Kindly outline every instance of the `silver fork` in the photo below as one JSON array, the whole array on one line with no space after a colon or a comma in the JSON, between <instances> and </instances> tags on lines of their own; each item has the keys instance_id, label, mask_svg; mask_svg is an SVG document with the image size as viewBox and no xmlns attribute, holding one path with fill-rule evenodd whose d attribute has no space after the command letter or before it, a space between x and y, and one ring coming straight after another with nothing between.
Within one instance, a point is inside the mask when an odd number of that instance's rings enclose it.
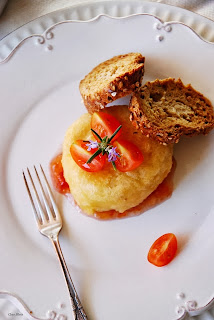
<instances>
[{"instance_id":1,"label":"silver fork","mask_svg":"<svg viewBox=\"0 0 214 320\"><path fill-rule=\"evenodd\" d=\"M56 204L49 184L43 169L41 165L40 166L42 179L41 179L35 166L34 167L35 173L37 178L41 193L41 198L36 188L36 187L29 169L27 167L27 171L32 188L30 188L24 172L23 170L23 176L26 187L32 206L40 233L49 238L53 245L58 256L69 292L70 296L74 319L77 320L87 320L87 317L82 306L79 298L70 275L65 261L62 252L59 242L58 237L60 231L62 227L62 222L60 214ZM31 189L33 190L34 196L32 196ZM43 184L45 187L44 189Z\"/></svg>"}]
</instances>

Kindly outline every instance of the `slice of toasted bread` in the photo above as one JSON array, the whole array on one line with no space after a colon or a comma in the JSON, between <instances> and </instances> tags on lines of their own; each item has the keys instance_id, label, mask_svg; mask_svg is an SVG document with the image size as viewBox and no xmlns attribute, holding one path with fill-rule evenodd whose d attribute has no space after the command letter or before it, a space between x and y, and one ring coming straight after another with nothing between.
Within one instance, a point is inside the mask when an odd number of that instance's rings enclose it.
<instances>
[{"instance_id":1,"label":"slice of toasted bread","mask_svg":"<svg viewBox=\"0 0 214 320\"><path fill-rule=\"evenodd\" d=\"M206 135L214 126L214 112L210 101L197 91L190 85L185 86L180 79L176 80L172 78L161 80L156 80L152 82L148 82L143 86L141 87L132 95L129 108L131 113L130 119L136 128L141 130L143 134L153 138L164 144L173 143L177 143L182 135L194 136L201 133Z\"/></svg>"},{"instance_id":2,"label":"slice of toasted bread","mask_svg":"<svg viewBox=\"0 0 214 320\"><path fill-rule=\"evenodd\" d=\"M94 68L80 83L79 89L83 99L83 101L89 113L92 113L101 109L105 107L105 105L117 99L125 96L131 93L138 87L141 85L141 81L144 73L144 62L145 58L139 53L131 53L127 54L116 56L108 60L103 62Z\"/></svg>"}]
</instances>

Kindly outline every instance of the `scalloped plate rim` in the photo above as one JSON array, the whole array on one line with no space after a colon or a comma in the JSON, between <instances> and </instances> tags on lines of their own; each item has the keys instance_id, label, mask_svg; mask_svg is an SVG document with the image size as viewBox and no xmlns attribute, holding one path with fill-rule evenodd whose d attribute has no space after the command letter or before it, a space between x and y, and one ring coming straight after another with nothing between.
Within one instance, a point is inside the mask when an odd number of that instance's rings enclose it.
<instances>
[{"instance_id":1,"label":"scalloped plate rim","mask_svg":"<svg viewBox=\"0 0 214 320\"><path fill-rule=\"evenodd\" d=\"M35 18L27 22L13 30L6 35L2 38L1 38L0 42L20 29L24 28L25 27L29 24L42 18L48 17L51 14L57 14L62 12L66 10L70 10L74 8L83 7L96 4L106 4L111 5L116 3L118 4L122 3L122 1L117 1L117 0L113 2L109 0L106 1L104 0L95 1L97 0L93 1L88 1L81 3L76 3L67 7L61 9L57 9L55 10ZM199 16L204 19L209 21L210 23L214 22L212 19L195 12L189 10L185 8L175 6L175 5L156 2L146 1L142 1L142 4L146 3L147 4L159 5L167 7L171 7L177 9L184 11L182 12L190 13L196 16ZM125 0L123 3L133 4L131 1ZM210 41L208 41L202 37L196 32L193 30L197 35L206 41L213 43ZM84 21L71 19L66 21L79 21L84 22ZM162 24L164 22L158 17L154 15L152 16L156 17L161 20ZM170 20L172 21L166 21L169 22L180 22L178 21ZM120 18L124 18L129 16L131 15L129 15L122 17L117 17ZM135 1L134 5L135 4L140 3L140 2ZM151 15L153 14L146 13L142 13L145 14ZM85 22L90 21L92 18L87 20ZM185 24L188 27L192 29L193 28ZM141 13L135 13L138 14L143 14ZM47 29L42 33L43 34Z\"/></svg>"},{"instance_id":2,"label":"scalloped plate rim","mask_svg":"<svg viewBox=\"0 0 214 320\"><path fill-rule=\"evenodd\" d=\"M6 63L13 55L24 42L32 38L37 38L41 39L41 44L45 42L46 40L50 40L52 38L47 38L48 33L49 33L58 26L63 24L70 23L91 23L95 22L101 18L104 17L115 20L119 20L128 19L137 16L148 16L152 17L160 22L163 26L178 25L182 25L186 28L187 28L196 36L202 41L206 43L214 46L214 42L209 41L201 37L193 28L182 22L173 21L165 22L163 20L156 16L152 14L144 13L134 13L136 14L132 14L122 17L114 17L107 14L100 14L93 18L84 21L78 20L66 20L59 22L56 23L46 29L43 33L39 34L35 34L28 36L22 40L15 46L7 57L1 61L0 60L0 64Z\"/></svg>"}]
</instances>

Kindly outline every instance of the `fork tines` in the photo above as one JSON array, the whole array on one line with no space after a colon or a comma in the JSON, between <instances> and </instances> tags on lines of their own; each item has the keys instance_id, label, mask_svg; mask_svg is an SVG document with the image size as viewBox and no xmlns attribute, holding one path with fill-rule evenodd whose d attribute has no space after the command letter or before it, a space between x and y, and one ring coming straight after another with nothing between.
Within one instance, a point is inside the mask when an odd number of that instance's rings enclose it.
<instances>
[{"instance_id":1,"label":"fork tines","mask_svg":"<svg viewBox=\"0 0 214 320\"><path fill-rule=\"evenodd\" d=\"M43 225L50 221L61 221L60 215L57 206L53 197L51 189L46 176L43 169L41 165L39 171L34 165L34 172L31 173L28 167L27 169L27 175L23 170L23 176L24 180L28 193L32 206L38 224ZM35 178L33 179L33 173L34 173ZM28 180L27 178L28 175Z\"/></svg>"}]
</instances>

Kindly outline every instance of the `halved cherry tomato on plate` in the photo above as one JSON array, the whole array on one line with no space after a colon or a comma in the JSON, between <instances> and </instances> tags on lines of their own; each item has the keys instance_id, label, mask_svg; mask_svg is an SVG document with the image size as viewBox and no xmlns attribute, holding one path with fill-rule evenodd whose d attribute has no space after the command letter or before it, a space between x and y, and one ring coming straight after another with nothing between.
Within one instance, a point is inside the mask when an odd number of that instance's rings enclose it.
<instances>
[{"instance_id":1,"label":"halved cherry tomato on plate","mask_svg":"<svg viewBox=\"0 0 214 320\"><path fill-rule=\"evenodd\" d=\"M86 171L91 172L95 172L100 171L103 167L105 163L106 159L106 157L101 154L100 154L93 159L92 162L88 163L87 162L90 157L98 150L96 149L92 149L88 152L88 145L87 147L88 141L78 140L76 142L71 145L70 149L71 155L73 159L77 164L79 167Z\"/></svg>"},{"instance_id":2,"label":"halved cherry tomato on plate","mask_svg":"<svg viewBox=\"0 0 214 320\"><path fill-rule=\"evenodd\" d=\"M166 265L171 262L174 257L175 257L177 249L177 241L176 236L172 233L167 233L158 238L153 244L150 249L148 255L148 261L156 266L161 267Z\"/></svg>"},{"instance_id":3,"label":"halved cherry tomato on plate","mask_svg":"<svg viewBox=\"0 0 214 320\"><path fill-rule=\"evenodd\" d=\"M70 192L69 186L67 182L65 181L62 164L61 159L62 161L62 154L60 154L55 157L55 159L54 157L50 163L50 172L53 185L56 190L60 193L65 194Z\"/></svg>"},{"instance_id":4,"label":"halved cherry tomato on plate","mask_svg":"<svg viewBox=\"0 0 214 320\"><path fill-rule=\"evenodd\" d=\"M121 157L117 157L116 162L115 160L116 167L119 171L124 172L131 171L135 169L140 166L144 159L143 155L141 151L136 145L129 141L124 139L119 139L113 143L113 146L116 147L116 151L120 156Z\"/></svg>"},{"instance_id":5,"label":"halved cherry tomato on plate","mask_svg":"<svg viewBox=\"0 0 214 320\"><path fill-rule=\"evenodd\" d=\"M103 138L108 135L109 139L112 135L120 125L120 123L115 117L110 114L100 111L101 112L97 112L93 113L91 120L91 128L98 133L101 138ZM121 133L122 128L115 136L112 140L111 142L112 142L118 139L121 134ZM94 135L97 140L98 140L97 136L95 135Z\"/></svg>"}]
</instances>

